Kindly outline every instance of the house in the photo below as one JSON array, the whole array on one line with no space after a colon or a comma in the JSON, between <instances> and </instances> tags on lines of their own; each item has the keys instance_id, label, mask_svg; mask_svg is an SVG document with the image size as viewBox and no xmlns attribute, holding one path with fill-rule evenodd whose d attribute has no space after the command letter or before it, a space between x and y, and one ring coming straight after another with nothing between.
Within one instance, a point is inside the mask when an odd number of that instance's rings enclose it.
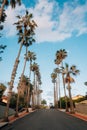
<instances>
[{"instance_id":1,"label":"house","mask_svg":"<svg viewBox=\"0 0 87 130\"><path fill-rule=\"evenodd\" d=\"M72 96L72 100L77 100L81 98L85 98L84 97L83 95L77 95L73 97Z\"/></svg>"},{"instance_id":2,"label":"house","mask_svg":"<svg viewBox=\"0 0 87 130\"><path fill-rule=\"evenodd\" d=\"M4 95L3 97L2 95L2 102L7 103L7 99L8 97Z\"/></svg>"}]
</instances>

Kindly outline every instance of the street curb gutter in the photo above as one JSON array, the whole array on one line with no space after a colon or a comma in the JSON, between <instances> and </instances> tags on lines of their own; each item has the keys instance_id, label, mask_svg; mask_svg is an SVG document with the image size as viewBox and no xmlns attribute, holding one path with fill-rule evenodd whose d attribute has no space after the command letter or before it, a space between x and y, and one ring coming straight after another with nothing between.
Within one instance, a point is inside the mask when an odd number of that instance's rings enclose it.
<instances>
[{"instance_id":1,"label":"street curb gutter","mask_svg":"<svg viewBox=\"0 0 87 130\"><path fill-rule=\"evenodd\" d=\"M1 122L0 124L0 128L2 128L8 125L10 123L6 122Z\"/></svg>"}]
</instances>

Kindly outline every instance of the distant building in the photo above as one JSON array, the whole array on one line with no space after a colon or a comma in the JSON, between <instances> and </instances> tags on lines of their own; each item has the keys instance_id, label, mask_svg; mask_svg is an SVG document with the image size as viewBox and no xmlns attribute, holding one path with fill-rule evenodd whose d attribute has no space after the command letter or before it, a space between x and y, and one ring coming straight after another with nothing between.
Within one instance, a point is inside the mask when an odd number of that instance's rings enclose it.
<instances>
[{"instance_id":1,"label":"distant building","mask_svg":"<svg viewBox=\"0 0 87 130\"><path fill-rule=\"evenodd\" d=\"M83 95L77 95L73 97L72 96L72 100L76 100L81 98L85 98L84 97Z\"/></svg>"}]
</instances>

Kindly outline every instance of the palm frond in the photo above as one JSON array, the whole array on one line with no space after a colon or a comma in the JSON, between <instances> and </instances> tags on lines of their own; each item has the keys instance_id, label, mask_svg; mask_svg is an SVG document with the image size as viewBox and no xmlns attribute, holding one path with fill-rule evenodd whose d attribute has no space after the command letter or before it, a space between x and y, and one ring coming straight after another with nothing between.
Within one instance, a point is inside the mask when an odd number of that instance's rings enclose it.
<instances>
[{"instance_id":1,"label":"palm frond","mask_svg":"<svg viewBox=\"0 0 87 130\"><path fill-rule=\"evenodd\" d=\"M83 83L87 86L87 82Z\"/></svg>"}]
</instances>

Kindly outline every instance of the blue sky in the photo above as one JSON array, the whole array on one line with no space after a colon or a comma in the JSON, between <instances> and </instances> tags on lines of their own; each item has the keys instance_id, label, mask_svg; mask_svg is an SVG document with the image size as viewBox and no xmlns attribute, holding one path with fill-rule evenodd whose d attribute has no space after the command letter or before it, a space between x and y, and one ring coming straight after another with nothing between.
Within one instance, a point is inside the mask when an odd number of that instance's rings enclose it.
<instances>
[{"instance_id":1,"label":"blue sky","mask_svg":"<svg viewBox=\"0 0 87 130\"><path fill-rule=\"evenodd\" d=\"M14 62L18 52L19 46L17 43L17 39L15 26L13 26L13 23L18 20L14 17L19 14L24 14L26 9L26 8L34 15L34 19L36 22L38 26L35 37L36 37L36 43L35 43L29 48L30 50L35 52L37 56L37 63L39 64L41 73L42 81L42 85L41 87L43 90L42 98L46 99L48 102L53 102L53 85L51 82L50 74L54 71L53 70L56 66L54 63L55 55L56 51L62 48L62 49L66 49L68 53L68 57L64 60L64 63L69 63L69 65L71 65L75 64L80 71L80 75L78 75L75 79L76 82L72 84L72 96L74 96L78 94L85 95L86 91L87 93L87 88L84 84L85 81L87 81L87 62L86 58L87 52L87 0L37 0L33 0L30 4L27 0L23 0L23 4L19 7L17 6L15 10L11 10L11 7L8 7L6 11L7 15L8 16L4 26L5 26L3 32L3 36L4 37L0 38L0 43L6 44L8 46L7 47L3 55L3 60L0 64L0 72L1 70L0 82L2 82L6 84L10 80L11 74L13 68ZM22 70L24 53L25 53L25 48L23 48L22 51L20 59L21 59L17 72L17 74L14 85L16 90L18 79L20 75ZM63 96L64 95L63 90L62 83L61 84L61 96ZM28 73L28 64L26 70L25 74L27 75ZM68 96L68 91L67 94ZM62 82L62 78L61 81Z\"/></svg>"}]
</instances>

